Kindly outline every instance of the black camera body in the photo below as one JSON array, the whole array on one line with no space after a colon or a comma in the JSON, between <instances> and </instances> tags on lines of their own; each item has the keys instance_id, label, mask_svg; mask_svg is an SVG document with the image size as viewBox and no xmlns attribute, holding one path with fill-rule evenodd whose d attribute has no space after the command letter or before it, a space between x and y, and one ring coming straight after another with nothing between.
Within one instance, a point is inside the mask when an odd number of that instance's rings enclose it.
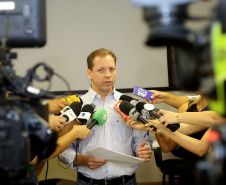
<instances>
[{"instance_id":1,"label":"black camera body","mask_svg":"<svg viewBox=\"0 0 226 185\"><path fill-rule=\"evenodd\" d=\"M0 44L3 44L4 40L1 38L7 37L7 46L11 48L16 48L39 47L43 47L46 43L46 4L45 0L22 0L18 1L14 0L0 0L1 6L6 8L2 9L0 8L0 21L1 25L0 30Z\"/></svg>"},{"instance_id":2,"label":"black camera body","mask_svg":"<svg viewBox=\"0 0 226 185\"><path fill-rule=\"evenodd\" d=\"M24 180L31 180L26 178L26 172L23 176L20 172L26 171L27 164L30 162L37 156L39 161L43 159L48 158L54 151L56 147L57 134L49 129L48 124L48 104L37 99L32 100L20 97L9 95L13 97L6 100L0 103L0 148L1 152L0 165L0 174L0 183L6 184L10 184L19 183L22 179L23 185L28 182ZM33 183L34 185L37 179L33 179Z\"/></svg>"},{"instance_id":3,"label":"black camera body","mask_svg":"<svg viewBox=\"0 0 226 185\"><path fill-rule=\"evenodd\" d=\"M11 59L16 57L16 53L10 53L10 48L43 47L46 42L46 12L45 0L13 0L0 0L0 59L0 184L29 184L33 185L37 183L37 179L35 170L29 171L27 169L28 164L36 157L38 157L38 162L50 156L56 149L57 134L49 129L48 124L48 102L44 99L49 99L54 98L54 96L43 90L32 87L32 83L33 79L40 81L50 81L53 73L52 69L44 63L39 63L29 70L28 71L26 76L22 78L16 75L11 63ZM48 73L45 79L40 79L35 73L37 68L43 66ZM6 98L6 92L13 92Z\"/></svg>"},{"instance_id":4,"label":"black camera body","mask_svg":"<svg viewBox=\"0 0 226 185\"><path fill-rule=\"evenodd\" d=\"M36 100L33 102L21 98L17 98L13 97L0 104L0 125L1 129L0 136L0 146L5 149L2 151L2 156L0 164L0 168L1 168L7 171L22 170L37 154L40 160L49 156L53 152L47 148L55 148L56 144L50 142L50 138L54 139L57 137L55 133L50 131L48 127L48 104L42 104ZM16 140L19 143L15 143ZM53 146L48 146L50 144Z\"/></svg>"}]
</instances>

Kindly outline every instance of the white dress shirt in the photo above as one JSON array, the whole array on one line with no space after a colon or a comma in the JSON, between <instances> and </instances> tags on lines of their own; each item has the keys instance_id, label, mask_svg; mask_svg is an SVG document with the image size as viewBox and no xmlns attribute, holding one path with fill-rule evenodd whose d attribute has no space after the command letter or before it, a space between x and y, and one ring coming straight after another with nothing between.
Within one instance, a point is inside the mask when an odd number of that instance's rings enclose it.
<instances>
[{"instance_id":1,"label":"white dress shirt","mask_svg":"<svg viewBox=\"0 0 226 185\"><path fill-rule=\"evenodd\" d=\"M85 139L79 142L78 153L81 154L86 154L86 152L91 150L98 146L102 147L131 156L136 156L137 148L142 141L146 141L146 145L150 146L152 142L150 137L145 135L146 131L136 130L129 127L123 122L119 113L114 109L114 105L118 102L120 97L122 94L115 90L105 98L105 101L102 101L100 95L95 92L91 87L85 95L81 96L84 105L93 103L96 107L95 106L95 111L102 108L106 110L108 114L108 118L105 124L101 126L94 126L91 130L91 134ZM135 165L129 168L123 168L109 162L97 169L92 170L86 166L78 166L78 171L84 175L90 178L97 179L102 179L118 177L124 175L131 175L138 169L139 165ZM71 145L60 155L60 160L65 163L69 165L75 170L77 166L73 166L73 161L76 155L75 151L77 142L76 141Z\"/></svg>"}]
</instances>

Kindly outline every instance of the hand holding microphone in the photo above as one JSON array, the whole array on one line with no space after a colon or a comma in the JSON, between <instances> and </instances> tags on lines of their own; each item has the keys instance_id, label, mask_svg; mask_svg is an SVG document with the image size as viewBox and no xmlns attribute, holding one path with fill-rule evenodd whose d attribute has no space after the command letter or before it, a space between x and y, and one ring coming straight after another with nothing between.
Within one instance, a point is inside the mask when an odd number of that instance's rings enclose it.
<instances>
[{"instance_id":1,"label":"hand holding microphone","mask_svg":"<svg viewBox=\"0 0 226 185\"><path fill-rule=\"evenodd\" d=\"M170 122L171 124L168 125L169 122L168 121L166 125L165 120L165 116L166 118L165 114L162 113L165 111L159 111L159 109L155 108L154 109L154 105L142 102L140 102L136 104L136 110L143 115L145 115L144 117L148 118L146 119L151 119L153 117L157 118L158 120L159 118L159 121L173 132L175 132L180 126L179 122L175 121L176 122ZM167 110L166 112L168 112Z\"/></svg>"},{"instance_id":2,"label":"hand holding microphone","mask_svg":"<svg viewBox=\"0 0 226 185\"><path fill-rule=\"evenodd\" d=\"M49 120L48 123L49 121L49 126L50 130L54 130L54 131L58 132L63 129L64 126L66 121L66 118L65 118L61 116L49 116Z\"/></svg>"},{"instance_id":3,"label":"hand holding microphone","mask_svg":"<svg viewBox=\"0 0 226 185\"><path fill-rule=\"evenodd\" d=\"M62 109L66 106L70 106L73 102L80 102L82 106L83 103L80 97L77 96L79 95L72 95L72 96L61 98L60 97L48 100L49 113L53 114L58 115Z\"/></svg>"},{"instance_id":4,"label":"hand holding microphone","mask_svg":"<svg viewBox=\"0 0 226 185\"><path fill-rule=\"evenodd\" d=\"M72 132L74 132L74 136L76 136L76 139L80 139L82 140L86 138L86 136L87 138L89 134L91 134L90 128L89 130L86 125L74 125L72 129Z\"/></svg>"},{"instance_id":5,"label":"hand holding microphone","mask_svg":"<svg viewBox=\"0 0 226 185\"><path fill-rule=\"evenodd\" d=\"M50 115L51 114L59 114L62 109L66 106L69 106L69 103L60 99L61 98L56 98L48 100L48 106Z\"/></svg>"},{"instance_id":6,"label":"hand holding microphone","mask_svg":"<svg viewBox=\"0 0 226 185\"><path fill-rule=\"evenodd\" d=\"M107 111L103 108L98 110L93 114L93 115L91 119L91 123L87 126L88 129L92 129L95 125L100 126L104 124L107 120L108 116Z\"/></svg>"},{"instance_id":7,"label":"hand holding microphone","mask_svg":"<svg viewBox=\"0 0 226 185\"><path fill-rule=\"evenodd\" d=\"M177 113L173 112L160 109L158 112L159 113L162 115L159 119L160 122L164 122L167 127L174 125L180 125L180 122L179 117L180 113ZM178 124L175 124L176 123Z\"/></svg>"},{"instance_id":8,"label":"hand holding microphone","mask_svg":"<svg viewBox=\"0 0 226 185\"><path fill-rule=\"evenodd\" d=\"M150 122L144 117L136 110L134 106L127 101L123 101L119 106L120 110L131 118L132 120L141 122L142 124L146 124ZM146 127L142 126L144 127L140 126L142 127L137 127L137 129L142 129L146 130ZM154 132L155 131L158 129L154 128ZM131 126L134 128L136 127Z\"/></svg>"}]
</instances>

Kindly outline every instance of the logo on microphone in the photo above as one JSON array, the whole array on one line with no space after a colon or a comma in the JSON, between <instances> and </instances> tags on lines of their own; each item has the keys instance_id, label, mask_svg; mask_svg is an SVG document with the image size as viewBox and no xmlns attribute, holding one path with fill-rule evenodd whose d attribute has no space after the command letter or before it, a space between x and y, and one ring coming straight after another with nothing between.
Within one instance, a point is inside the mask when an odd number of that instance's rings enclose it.
<instances>
[{"instance_id":1,"label":"logo on microphone","mask_svg":"<svg viewBox=\"0 0 226 185\"><path fill-rule=\"evenodd\" d=\"M135 110L130 113L132 115L136 115L137 113L137 111Z\"/></svg>"},{"instance_id":2,"label":"logo on microphone","mask_svg":"<svg viewBox=\"0 0 226 185\"><path fill-rule=\"evenodd\" d=\"M71 109L67 111L69 115L70 115L72 119L75 119L76 117L75 112L74 114L73 109L72 111Z\"/></svg>"},{"instance_id":3,"label":"logo on microphone","mask_svg":"<svg viewBox=\"0 0 226 185\"><path fill-rule=\"evenodd\" d=\"M105 114L104 113L102 121L105 122L106 122L106 121L108 117L108 116L109 115Z\"/></svg>"},{"instance_id":4,"label":"logo on microphone","mask_svg":"<svg viewBox=\"0 0 226 185\"><path fill-rule=\"evenodd\" d=\"M83 112L79 115L81 116L85 116L85 113Z\"/></svg>"}]
</instances>

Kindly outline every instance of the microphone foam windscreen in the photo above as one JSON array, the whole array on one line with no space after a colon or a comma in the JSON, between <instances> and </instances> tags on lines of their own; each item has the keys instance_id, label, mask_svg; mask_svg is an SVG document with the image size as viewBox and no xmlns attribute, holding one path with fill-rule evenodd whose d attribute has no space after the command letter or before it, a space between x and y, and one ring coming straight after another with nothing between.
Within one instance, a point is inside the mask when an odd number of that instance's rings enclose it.
<instances>
[{"instance_id":1,"label":"microphone foam windscreen","mask_svg":"<svg viewBox=\"0 0 226 185\"><path fill-rule=\"evenodd\" d=\"M127 115L129 115L130 110L134 108L134 106L127 101L122 101L119 106L119 109L124 113Z\"/></svg>"},{"instance_id":2,"label":"microphone foam windscreen","mask_svg":"<svg viewBox=\"0 0 226 185\"><path fill-rule=\"evenodd\" d=\"M82 112L88 112L92 114L94 112L94 108L91 104L87 104L86 106L85 104L81 111Z\"/></svg>"},{"instance_id":3,"label":"microphone foam windscreen","mask_svg":"<svg viewBox=\"0 0 226 185\"><path fill-rule=\"evenodd\" d=\"M77 116L80 114L81 110L81 105L82 107L81 103L76 101L77 102L73 102L70 106L70 107L76 115Z\"/></svg>"},{"instance_id":4,"label":"microphone foam windscreen","mask_svg":"<svg viewBox=\"0 0 226 185\"><path fill-rule=\"evenodd\" d=\"M79 96L79 99L82 106L83 104L83 102L81 98Z\"/></svg>"},{"instance_id":5,"label":"microphone foam windscreen","mask_svg":"<svg viewBox=\"0 0 226 185\"><path fill-rule=\"evenodd\" d=\"M143 102L138 102L136 105L136 109L140 114L142 110L143 108L144 110L144 105L147 103Z\"/></svg>"},{"instance_id":6,"label":"microphone foam windscreen","mask_svg":"<svg viewBox=\"0 0 226 185\"><path fill-rule=\"evenodd\" d=\"M129 96L125 95L121 95L120 100L124 101L128 101L129 102L133 100L133 98Z\"/></svg>"}]
</instances>

